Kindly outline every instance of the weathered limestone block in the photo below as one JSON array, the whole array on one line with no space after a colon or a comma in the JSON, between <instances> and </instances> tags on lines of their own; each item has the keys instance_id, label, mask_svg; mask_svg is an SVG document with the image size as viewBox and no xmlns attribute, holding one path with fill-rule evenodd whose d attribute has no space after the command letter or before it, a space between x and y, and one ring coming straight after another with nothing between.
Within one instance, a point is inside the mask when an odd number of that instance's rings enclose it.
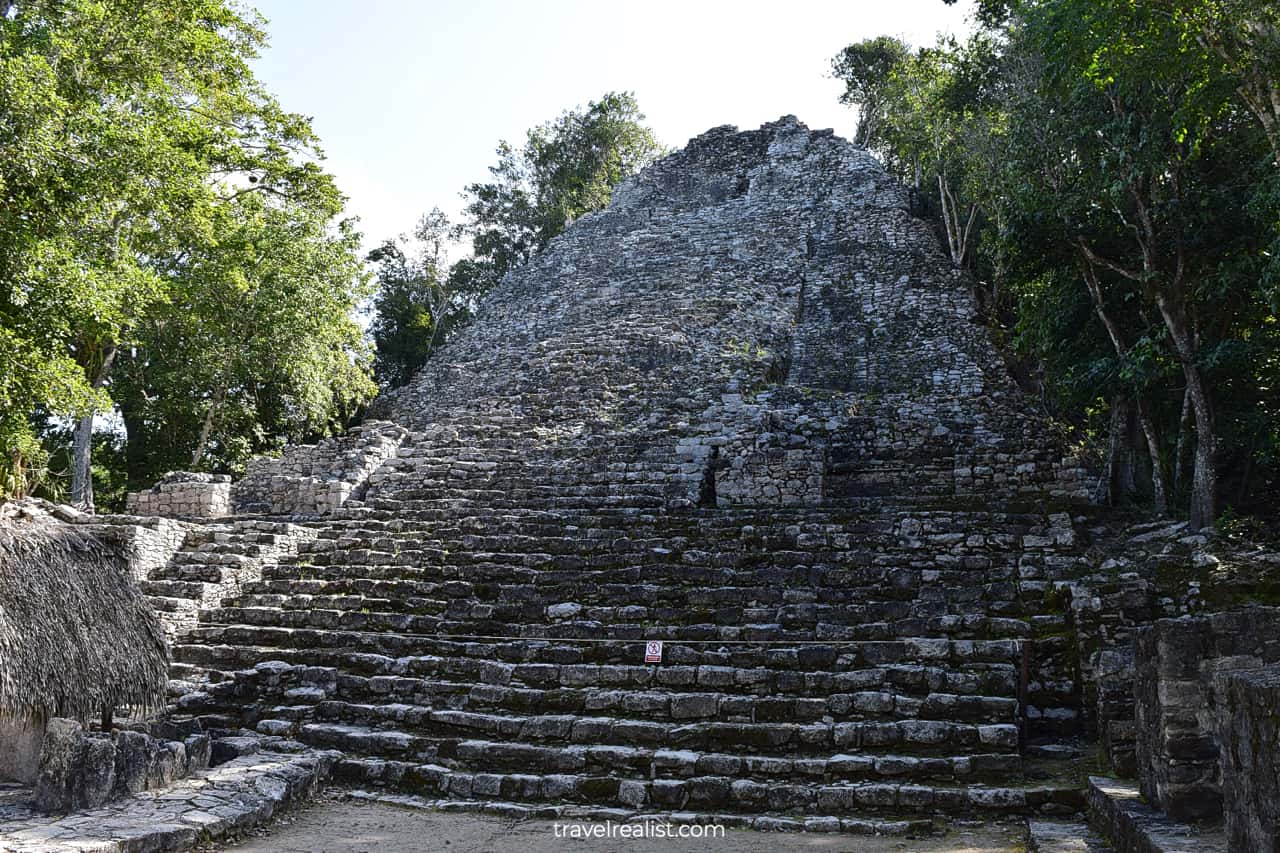
<instances>
[{"instance_id":1,"label":"weathered limestone block","mask_svg":"<svg viewBox=\"0 0 1280 853\"><path fill-rule=\"evenodd\" d=\"M1218 735L1221 744L1222 786L1227 837L1232 851L1280 851L1280 667L1224 673L1219 682L1221 707Z\"/></svg>"},{"instance_id":2,"label":"weathered limestone block","mask_svg":"<svg viewBox=\"0 0 1280 853\"><path fill-rule=\"evenodd\" d=\"M1137 633L1135 645L1135 719L1137 731L1137 768L1142 794L1175 820L1214 819L1222 814L1223 800L1219 756L1219 709L1214 687L1220 673L1251 668L1280 661L1280 610L1273 608L1251 608L1199 618L1161 619Z\"/></svg>"},{"instance_id":3,"label":"weathered limestone block","mask_svg":"<svg viewBox=\"0 0 1280 853\"><path fill-rule=\"evenodd\" d=\"M50 812L75 811L96 808L111 799L115 783L116 749L110 736L96 736L85 732L78 722L55 718L47 725L41 756L41 765L34 792L34 801L38 809Z\"/></svg>"},{"instance_id":4,"label":"weathered limestone block","mask_svg":"<svg viewBox=\"0 0 1280 853\"><path fill-rule=\"evenodd\" d=\"M166 734L181 733L181 728L164 722L152 726L156 731L118 730L111 733L86 732L77 721L56 719L50 722L44 740L34 798L38 808L51 812L75 811L94 808L114 799L169 786L174 782L209 766L211 747L209 735L199 732L188 734L183 741L165 739Z\"/></svg>"},{"instance_id":5,"label":"weathered limestone block","mask_svg":"<svg viewBox=\"0 0 1280 853\"><path fill-rule=\"evenodd\" d=\"M156 750L156 742L142 732L124 731L118 733L116 737L116 796L126 796L135 794L147 789L148 775Z\"/></svg>"}]
</instances>

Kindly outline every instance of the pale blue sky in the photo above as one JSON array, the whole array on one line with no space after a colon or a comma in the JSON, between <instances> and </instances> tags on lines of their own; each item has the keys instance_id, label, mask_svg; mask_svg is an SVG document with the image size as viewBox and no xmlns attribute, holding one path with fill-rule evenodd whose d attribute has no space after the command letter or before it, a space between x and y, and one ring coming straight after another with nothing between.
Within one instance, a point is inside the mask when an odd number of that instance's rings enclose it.
<instances>
[{"instance_id":1,"label":"pale blue sky","mask_svg":"<svg viewBox=\"0 0 1280 853\"><path fill-rule=\"evenodd\" d=\"M716 0L621 2L574 0L363 0L245 0L267 17L271 44L255 66L260 77L287 109L311 116L352 214L360 216L367 245L410 229L420 214L436 204L453 216L461 207L459 193L466 183L485 179L498 140L520 141L525 129L611 90L632 90L662 142L676 148L708 128L726 123L749 129L790 112L814 128L833 127L839 135L850 136L855 115L836 101L842 86L829 77L829 59L851 41L883 34L899 35L914 44L931 43L938 32L963 32L970 1L947 7L941 0L869 0L768 2Z\"/></svg>"}]
</instances>

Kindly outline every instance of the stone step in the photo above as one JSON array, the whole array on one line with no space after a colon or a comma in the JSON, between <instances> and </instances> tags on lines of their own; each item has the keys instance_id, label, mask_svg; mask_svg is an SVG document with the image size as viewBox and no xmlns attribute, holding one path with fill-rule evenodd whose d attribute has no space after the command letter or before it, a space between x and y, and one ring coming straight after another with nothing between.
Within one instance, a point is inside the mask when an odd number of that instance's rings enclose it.
<instances>
[{"instance_id":1,"label":"stone step","mask_svg":"<svg viewBox=\"0 0 1280 853\"><path fill-rule=\"evenodd\" d=\"M159 580L149 580L139 582L139 589L153 599L178 598L198 603L204 596L206 591L211 585L201 581Z\"/></svg>"},{"instance_id":2,"label":"stone step","mask_svg":"<svg viewBox=\"0 0 1280 853\"><path fill-rule=\"evenodd\" d=\"M1006 696L947 693L929 689L925 684L901 685L889 681L887 672L871 670L861 675L856 690L809 697L802 693L756 695L708 690L693 692L656 687L640 690L612 688L557 688L546 690L509 684L479 684L444 680L337 675L336 698L357 703L395 702L458 710L540 712L560 714L625 714L660 720L718 719L740 721L786 720L805 721L829 718L839 721L923 718L978 722L1007 722L1017 720L1017 701Z\"/></svg>"},{"instance_id":3,"label":"stone step","mask_svg":"<svg viewBox=\"0 0 1280 853\"><path fill-rule=\"evenodd\" d=\"M310 622L331 625L334 613L353 612L385 615L387 619L416 615L448 617L453 621L504 621L523 624L610 623L615 633L634 636L637 630L666 631L672 627L692 625L755 626L753 633L764 632L763 626L773 625L770 635L790 633L856 627L858 635L849 639L881 639L903 636L941 636L959 639L1016 638L1033 634L1033 624L1018 619L952 616L912 617L913 605L900 602L843 606L819 604L776 604L771 607L744 597L747 606L717 606L716 600L665 603L661 606L588 607L554 594L517 605L494 604L471 597L474 586L461 581L433 582L379 581L375 579L309 580L271 580L244 584L241 595L225 598L220 612L209 614L210 623L243 622L303 626ZM235 615L241 611L319 611L317 617ZM530 594L504 588L496 591L499 601L513 592L528 600ZM1037 619L1036 625L1048 629L1063 618ZM324 594L335 589L351 590L343 594ZM767 590L760 590L760 599L767 599Z\"/></svg>"},{"instance_id":4,"label":"stone step","mask_svg":"<svg viewBox=\"0 0 1280 853\"><path fill-rule=\"evenodd\" d=\"M953 787L903 783L779 783L712 775L683 778L575 774L497 773L469 773L425 761L372 759L350 754L335 767L335 778L349 784L384 785L428 796L446 794L456 797L611 806L643 810L722 811L748 816L772 812L790 815L816 815L867 818L924 818L935 813L992 817L1003 814L1071 813L1080 810L1083 799L1078 788L1046 785Z\"/></svg>"},{"instance_id":5,"label":"stone step","mask_svg":"<svg viewBox=\"0 0 1280 853\"><path fill-rule=\"evenodd\" d=\"M582 609L577 603L548 604L534 603L521 607L460 600L407 599L399 603L403 610L384 610L376 600L352 598L344 608L322 608L306 596L289 599L294 606L277 606L286 602L274 601L242 606L245 596L238 596L205 613L203 621L211 626L234 625L363 632L503 636L517 630L524 637L553 636L627 640L642 638L680 640L719 640L768 639L773 640L856 639L867 636L868 626L884 626L890 618L902 629L924 626L935 620L915 617L911 606L888 605L842 608L729 608L719 611L673 608L618 613L601 608Z\"/></svg>"},{"instance_id":6,"label":"stone step","mask_svg":"<svg viewBox=\"0 0 1280 853\"><path fill-rule=\"evenodd\" d=\"M637 679L653 679L680 666L705 665L756 670L819 670L848 671L889 664L917 664L939 666L999 663L1017 665L1021 662L1021 643L1015 640L955 640L923 637L883 640L785 643L740 641L676 642L664 647L664 664L643 666L644 639L598 641L598 633L588 641L530 638L476 639L470 635L457 637L393 632L362 632L239 625L201 625L182 648L227 645L285 650L320 651L387 656L486 657L491 660L526 663L571 664L586 661L612 661L632 663L610 671L637 673ZM258 660L272 660L271 654Z\"/></svg>"},{"instance_id":7,"label":"stone step","mask_svg":"<svg viewBox=\"0 0 1280 853\"><path fill-rule=\"evenodd\" d=\"M153 570L148 577L150 581L167 581L216 584L221 583L228 572L225 567L212 565L191 564L174 562Z\"/></svg>"},{"instance_id":8,"label":"stone step","mask_svg":"<svg viewBox=\"0 0 1280 853\"><path fill-rule=\"evenodd\" d=\"M1020 734L1013 723L972 724L941 720L904 720L841 722L799 721L768 723L735 723L714 721L666 722L620 717L541 714L525 715L427 709L419 706L360 706L330 701L316 708L334 722L366 726L396 725L409 737L494 738L595 745L608 744L789 756L830 754L834 752L886 750L924 756L1016 751ZM304 725L299 737L307 741L308 728Z\"/></svg>"},{"instance_id":9,"label":"stone step","mask_svg":"<svg viewBox=\"0 0 1280 853\"><path fill-rule=\"evenodd\" d=\"M156 595L148 595L148 601L154 609L165 613L182 614L189 614L193 624L198 614L198 604L189 598L183 597Z\"/></svg>"},{"instance_id":10,"label":"stone step","mask_svg":"<svg viewBox=\"0 0 1280 853\"><path fill-rule=\"evenodd\" d=\"M756 701L817 699L833 712L846 713L858 694L860 703L886 705L885 694L907 710L931 695L1007 699L1016 691L1017 669L1011 664L968 664L956 666L889 664L840 672L767 667L735 668L717 664L664 666L657 669L608 663L508 663L491 659L496 647L473 646L453 649L455 656L388 658L341 651L284 654L294 660L253 664L288 673L291 681L320 688L324 696L371 702L373 697L410 701L429 696L432 704L459 707L459 696L477 692L477 701L500 702L522 710L546 701L557 708L620 701L653 706L652 695L692 694L716 697L726 715L753 715ZM252 670L227 671L210 663L220 657L236 658L233 646L180 646L176 649L178 658L205 658L196 665L229 684L261 683ZM671 705L673 720L708 700L704 698ZM963 700L937 699L934 704L959 704ZM283 650L254 649L263 656ZM627 699L632 692L641 698Z\"/></svg>"},{"instance_id":11,"label":"stone step","mask_svg":"<svg viewBox=\"0 0 1280 853\"><path fill-rule=\"evenodd\" d=\"M1109 845L1083 820L1067 820L1033 819L1028 821L1028 853L1114 853L1114 849Z\"/></svg>"},{"instance_id":12,"label":"stone step","mask_svg":"<svg viewBox=\"0 0 1280 853\"><path fill-rule=\"evenodd\" d=\"M591 743L551 744L507 739L501 740L417 735L410 732L339 723L300 723L290 729L304 742L328 745L358 754L380 755L392 760L439 764L452 769L492 772L577 773L595 775L628 775L646 778L684 778L713 775L772 782L838 783L853 782L926 782L950 784L1024 784L1022 760L1017 754L993 753L918 756L874 749L810 756L720 752L641 746ZM288 720L263 720L261 728L282 732Z\"/></svg>"}]
</instances>

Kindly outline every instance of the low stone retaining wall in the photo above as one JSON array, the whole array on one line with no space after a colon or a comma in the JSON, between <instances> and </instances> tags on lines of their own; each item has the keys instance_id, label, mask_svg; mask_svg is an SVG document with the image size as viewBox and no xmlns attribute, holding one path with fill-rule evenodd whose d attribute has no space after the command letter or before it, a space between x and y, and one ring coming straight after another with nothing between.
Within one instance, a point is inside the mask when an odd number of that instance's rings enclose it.
<instances>
[{"instance_id":1,"label":"low stone retaining wall","mask_svg":"<svg viewBox=\"0 0 1280 853\"><path fill-rule=\"evenodd\" d=\"M46 728L34 794L35 807L45 812L60 813L96 808L112 800L169 786L176 781L209 767L212 739L193 724L184 729L170 724L155 724L154 733L120 729L110 733L88 732L76 721L54 718Z\"/></svg>"},{"instance_id":2,"label":"low stone retaining wall","mask_svg":"<svg viewBox=\"0 0 1280 853\"><path fill-rule=\"evenodd\" d=\"M48 853L65 850L91 850L97 853L121 853L185 851L244 831L267 820L284 809L309 797L329 778L337 753L309 751L298 753L264 751L239 757L176 782L164 792L145 791L100 807L89 817L82 815L54 817L27 810L10 808L0 819L0 849L8 853Z\"/></svg>"},{"instance_id":3,"label":"low stone retaining wall","mask_svg":"<svg viewBox=\"0 0 1280 853\"><path fill-rule=\"evenodd\" d=\"M1246 853L1244 848L1228 847L1221 826L1189 826L1175 823L1143 801L1137 787L1131 783L1102 777L1090 777L1088 795L1090 822L1118 853Z\"/></svg>"},{"instance_id":4,"label":"low stone retaining wall","mask_svg":"<svg viewBox=\"0 0 1280 853\"><path fill-rule=\"evenodd\" d=\"M187 472L169 472L149 490L129 493L126 499L126 511L130 514L193 518L215 518L227 515L231 507L231 480L230 476Z\"/></svg>"},{"instance_id":5,"label":"low stone retaining wall","mask_svg":"<svg viewBox=\"0 0 1280 853\"><path fill-rule=\"evenodd\" d=\"M279 458L259 457L250 462L245 477L235 484L230 498L235 513L268 513L280 515L328 514L341 507L349 500L361 497L371 473L396 454L409 431L396 424L384 421L368 421L342 435L316 444L290 447Z\"/></svg>"}]
</instances>

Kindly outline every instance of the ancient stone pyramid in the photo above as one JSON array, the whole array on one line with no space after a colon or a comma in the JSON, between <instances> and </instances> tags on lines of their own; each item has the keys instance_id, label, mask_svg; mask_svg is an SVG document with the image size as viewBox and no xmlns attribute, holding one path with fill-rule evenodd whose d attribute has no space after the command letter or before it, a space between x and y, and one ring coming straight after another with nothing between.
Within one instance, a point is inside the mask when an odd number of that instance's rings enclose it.
<instances>
[{"instance_id":1,"label":"ancient stone pyramid","mask_svg":"<svg viewBox=\"0 0 1280 853\"><path fill-rule=\"evenodd\" d=\"M788 117L753 132L717 127L619 187L608 210L581 219L488 297L475 320L370 422L348 436L257 463L231 493L240 518L227 522L148 583L158 603L189 618L175 646L184 693L175 708L223 729L247 728L345 752L337 773L349 783L514 813L709 816L758 826L908 832L957 813L1070 811L1079 805L1076 783L1047 781L1039 744L1078 727L1079 673L1053 636L1063 625L1045 590L1078 568L1068 503L1088 497L1084 476L1059 450L1011 380L976 313L969 278L949 265L929 227L910 213L907 191L864 151ZM244 539L270 539L271 560L244 560ZM661 663L645 663L645 640L665 641ZM300 527L294 552L278 546Z\"/></svg>"}]
</instances>

